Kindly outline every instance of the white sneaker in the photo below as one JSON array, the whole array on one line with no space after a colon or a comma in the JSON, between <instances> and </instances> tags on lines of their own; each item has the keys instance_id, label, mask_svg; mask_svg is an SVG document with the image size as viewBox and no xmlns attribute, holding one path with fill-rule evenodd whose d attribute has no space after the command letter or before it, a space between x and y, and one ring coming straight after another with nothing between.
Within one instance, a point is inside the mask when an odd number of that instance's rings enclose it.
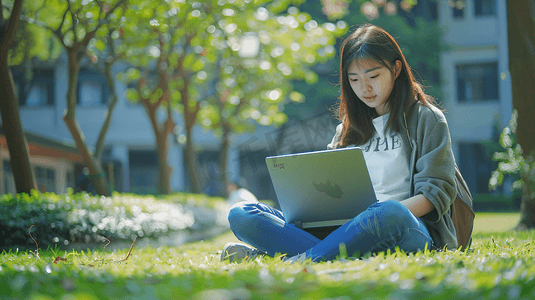
<instances>
[{"instance_id":1,"label":"white sneaker","mask_svg":"<svg viewBox=\"0 0 535 300\"><path fill-rule=\"evenodd\" d=\"M255 259L258 255L265 254L265 253L259 250L244 244L236 243L227 243L224 247L221 254L220 261L223 261L227 259L231 262L240 261L244 259L251 260Z\"/></svg>"},{"instance_id":2,"label":"white sneaker","mask_svg":"<svg viewBox=\"0 0 535 300\"><path fill-rule=\"evenodd\" d=\"M306 252L303 252L303 253L290 257L284 257L283 260L284 262L288 262L288 263L292 264L296 262L300 262L300 263L304 262L307 258L306 256Z\"/></svg>"}]
</instances>

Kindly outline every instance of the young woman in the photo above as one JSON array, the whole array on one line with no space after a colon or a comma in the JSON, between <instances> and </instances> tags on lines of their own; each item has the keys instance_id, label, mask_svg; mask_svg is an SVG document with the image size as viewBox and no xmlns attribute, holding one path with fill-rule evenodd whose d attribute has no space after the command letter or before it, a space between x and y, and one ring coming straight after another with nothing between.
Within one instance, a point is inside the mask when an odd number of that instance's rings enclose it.
<instances>
[{"instance_id":1,"label":"young woman","mask_svg":"<svg viewBox=\"0 0 535 300\"><path fill-rule=\"evenodd\" d=\"M230 243L225 246L221 258L233 260L256 257L259 253L273 256L277 253L286 253L289 261L309 259L313 261L330 260L340 255L340 244L344 245L348 255L394 250L396 246L408 253L424 249L457 248L458 244L449 209L456 194L455 165L447 122L441 111L436 108L432 98L424 94L420 84L415 80L410 68L395 39L380 27L368 24L358 28L345 39L341 47L340 79L341 87L340 102L337 113L341 123L337 126L335 135L327 149L355 146L362 148L378 201L353 219L324 236L303 230L285 222L281 211L260 203L239 203L232 207L228 217L231 228L238 239L252 246Z\"/></svg>"}]
</instances>

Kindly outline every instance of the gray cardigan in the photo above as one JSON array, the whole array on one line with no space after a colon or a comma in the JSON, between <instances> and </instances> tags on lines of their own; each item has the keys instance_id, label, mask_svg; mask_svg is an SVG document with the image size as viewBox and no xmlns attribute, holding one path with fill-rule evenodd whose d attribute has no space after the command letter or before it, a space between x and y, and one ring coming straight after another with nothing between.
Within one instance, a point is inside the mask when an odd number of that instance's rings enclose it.
<instances>
[{"instance_id":1,"label":"gray cardigan","mask_svg":"<svg viewBox=\"0 0 535 300\"><path fill-rule=\"evenodd\" d=\"M411 152L409 164L411 172L410 177L410 197L418 194L422 194L431 201L436 209L420 218L426 224L434 243L433 248L438 249L444 248L453 250L458 248L456 233L451 216L450 207L457 194L455 179L455 163L451 145L451 140L447 123L445 117L441 111L433 106L426 106L419 102L415 102L411 107L407 116L404 115L397 121L401 122L404 131L401 135L409 153ZM326 148L331 149L339 148L339 143L342 127L339 123L332 141ZM416 136L410 136L409 131L414 133L414 128L407 128L410 126L416 126Z\"/></svg>"}]
</instances>

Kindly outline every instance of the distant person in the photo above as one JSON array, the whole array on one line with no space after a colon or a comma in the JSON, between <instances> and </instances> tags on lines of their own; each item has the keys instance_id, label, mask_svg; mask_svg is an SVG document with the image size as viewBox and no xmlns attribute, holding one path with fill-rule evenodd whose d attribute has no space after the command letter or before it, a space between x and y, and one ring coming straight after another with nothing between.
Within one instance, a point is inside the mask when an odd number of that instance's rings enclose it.
<instances>
[{"instance_id":1,"label":"distant person","mask_svg":"<svg viewBox=\"0 0 535 300\"><path fill-rule=\"evenodd\" d=\"M258 200L255 195L248 190L240 186L237 182L232 181L227 184L227 191L229 195L227 199L227 203L231 206L235 204L236 203L243 201L252 202L258 202Z\"/></svg>"},{"instance_id":2,"label":"distant person","mask_svg":"<svg viewBox=\"0 0 535 300\"><path fill-rule=\"evenodd\" d=\"M407 252L429 249L457 249L459 245L451 215L450 207L456 197L456 170L447 121L443 113L436 106L434 99L424 93L421 85L416 80L396 40L382 28L369 23L356 29L341 43L340 60L340 100L337 112L340 123L332 140L327 149L361 146L378 201L338 228L327 228L326 237L317 237L308 231L287 223L281 211L262 203L239 203L230 208L229 217L230 228L238 239L248 244L230 243L223 248L221 260L253 259L259 254L273 256L277 253L287 254L286 261L293 262L309 259L313 261L332 260L340 255L340 244L345 245L347 254L361 255L397 249ZM356 193L355 202L360 197Z\"/></svg>"}]
</instances>

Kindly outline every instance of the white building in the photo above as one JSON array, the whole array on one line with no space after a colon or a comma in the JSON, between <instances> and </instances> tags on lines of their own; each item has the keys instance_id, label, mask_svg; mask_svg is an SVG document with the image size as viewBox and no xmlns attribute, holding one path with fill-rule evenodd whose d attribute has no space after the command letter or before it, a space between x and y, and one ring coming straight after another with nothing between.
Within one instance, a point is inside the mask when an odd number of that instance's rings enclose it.
<instances>
[{"instance_id":1,"label":"white building","mask_svg":"<svg viewBox=\"0 0 535 300\"><path fill-rule=\"evenodd\" d=\"M454 151L457 162L473 194L488 193L488 179L495 166L485 154L485 149L479 142L483 140L491 140L501 133L500 128L495 128L495 123L498 119L501 128L506 126L512 114L512 98L511 77L508 71L508 54L506 0L465 0L463 1L438 1L438 19L444 34L443 41L450 48L441 54L442 83L444 95L443 104L451 133Z\"/></svg>"}]
</instances>

